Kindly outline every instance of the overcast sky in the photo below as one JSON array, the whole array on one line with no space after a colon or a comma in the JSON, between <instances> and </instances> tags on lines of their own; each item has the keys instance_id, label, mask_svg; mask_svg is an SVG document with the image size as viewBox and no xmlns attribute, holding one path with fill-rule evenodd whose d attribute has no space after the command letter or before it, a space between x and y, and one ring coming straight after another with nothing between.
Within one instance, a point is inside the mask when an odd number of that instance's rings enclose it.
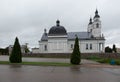
<instances>
[{"instance_id":1,"label":"overcast sky","mask_svg":"<svg viewBox=\"0 0 120 82\"><path fill-rule=\"evenodd\" d=\"M120 47L120 0L0 0L0 47L7 47L8 45L12 45L14 44L14 40L16 36L18 37L21 45L26 44L24 43L29 43L29 47L38 47L38 41L40 40L45 28L47 29L47 33L48 32L50 28L56 24L56 20L58 19L61 21L61 25L65 27L68 32L85 31L87 31L87 27L89 20L90 17L94 17L94 13L97 7L102 23L102 32L104 35L106 39L106 46L116 44L117 47Z\"/></svg>"}]
</instances>

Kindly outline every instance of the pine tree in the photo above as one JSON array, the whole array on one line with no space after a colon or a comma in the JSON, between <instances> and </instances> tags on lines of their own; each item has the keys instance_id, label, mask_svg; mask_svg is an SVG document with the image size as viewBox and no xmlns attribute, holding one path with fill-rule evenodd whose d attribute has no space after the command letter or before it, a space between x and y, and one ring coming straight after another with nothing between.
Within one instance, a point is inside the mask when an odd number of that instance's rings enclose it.
<instances>
[{"instance_id":1,"label":"pine tree","mask_svg":"<svg viewBox=\"0 0 120 82\"><path fill-rule=\"evenodd\" d=\"M71 55L71 59L70 60L71 64L79 65L81 61L81 54L79 48L79 41L77 35L76 37L73 51Z\"/></svg>"},{"instance_id":2,"label":"pine tree","mask_svg":"<svg viewBox=\"0 0 120 82\"><path fill-rule=\"evenodd\" d=\"M10 55L9 60L11 63L21 63L22 61L22 56L21 49L18 38L16 37L14 45L12 51Z\"/></svg>"}]
</instances>

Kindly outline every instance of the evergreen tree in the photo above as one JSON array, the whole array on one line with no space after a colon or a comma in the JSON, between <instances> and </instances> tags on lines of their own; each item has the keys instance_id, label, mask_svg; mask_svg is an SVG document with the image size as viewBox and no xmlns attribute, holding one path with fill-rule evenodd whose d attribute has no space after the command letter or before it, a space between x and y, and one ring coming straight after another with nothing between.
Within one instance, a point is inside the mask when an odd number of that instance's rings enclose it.
<instances>
[{"instance_id":1,"label":"evergreen tree","mask_svg":"<svg viewBox=\"0 0 120 82\"><path fill-rule=\"evenodd\" d=\"M112 50L116 53L117 52L115 44L113 44L113 49Z\"/></svg>"},{"instance_id":2,"label":"evergreen tree","mask_svg":"<svg viewBox=\"0 0 120 82\"><path fill-rule=\"evenodd\" d=\"M77 35L76 37L73 51L71 55L71 59L70 60L71 64L79 65L81 61L81 54L79 48L79 41Z\"/></svg>"},{"instance_id":3,"label":"evergreen tree","mask_svg":"<svg viewBox=\"0 0 120 82\"><path fill-rule=\"evenodd\" d=\"M18 38L16 37L14 45L12 51L10 55L9 60L11 63L21 63L22 61L22 56L21 49Z\"/></svg>"}]
</instances>

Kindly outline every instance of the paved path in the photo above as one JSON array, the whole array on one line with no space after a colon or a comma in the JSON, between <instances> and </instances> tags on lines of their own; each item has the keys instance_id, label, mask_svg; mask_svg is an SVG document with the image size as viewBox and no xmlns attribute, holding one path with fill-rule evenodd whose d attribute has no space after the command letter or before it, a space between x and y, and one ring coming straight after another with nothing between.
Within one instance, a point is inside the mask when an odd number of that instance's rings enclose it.
<instances>
[{"instance_id":1,"label":"paved path","mask_svg":"<svg viewBox=\"0 0 120 82\"><path fill-rule=\"evenodd\" d=\"M66 58L41 58L27 57L23 57L22 59L23 61L32 62L58 62L69 63L70 61L70 59ZM93 61L82 59L81 63L84 64L100 64L98 63ZM0 56L0 61L9 61L9 56Z\"/></svg>"}]
</instances>

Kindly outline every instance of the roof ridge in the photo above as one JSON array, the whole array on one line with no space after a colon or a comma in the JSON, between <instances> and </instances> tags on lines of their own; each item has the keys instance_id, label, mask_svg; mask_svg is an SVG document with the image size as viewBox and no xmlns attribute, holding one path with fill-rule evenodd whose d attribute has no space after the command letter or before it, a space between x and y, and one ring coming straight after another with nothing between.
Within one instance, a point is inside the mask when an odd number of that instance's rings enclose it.
<instances>
[{"instance_id":1,"label":"roof ridge","mask_svg":"<svg viewBox=\"0 0 120 82\"><path fill-rule=\"evenodd\" d=\"M80 32L67 32L70 33L81 33L86 32L87 34L87 31L82 31Z\"/></svg>"}]
</instances>

